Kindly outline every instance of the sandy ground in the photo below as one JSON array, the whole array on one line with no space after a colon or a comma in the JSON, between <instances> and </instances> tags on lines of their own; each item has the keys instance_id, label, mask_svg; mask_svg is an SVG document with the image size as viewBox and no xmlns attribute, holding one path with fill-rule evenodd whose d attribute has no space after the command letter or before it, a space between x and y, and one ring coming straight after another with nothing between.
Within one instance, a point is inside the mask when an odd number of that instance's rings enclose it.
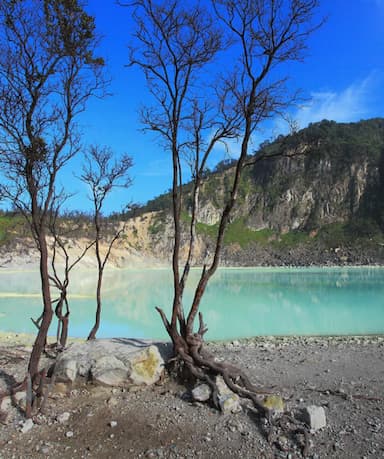
<instances>
[{"instance_id":1,"label":"sandy ground","mask_svg":"<svg viewBox=\"0 0 384 459\"><path fill-rule=\"evenodd\" d=\"M271 444L266 440L266 424L245 401L241 413L222 415L209 405L192 402L185 387L167 376L162 384L138 390L127 390L96 387L91 385L75 388L57 387L49 399L44 414L35 419L32 429L25 433L20 432L21 411L14 407L10 408L8 416L0 427L0 458L227 458L249 459L266 458L300 458L304 439L299 435L290 436L289 431L278 430ZM251 340L208 344L209 350L219 358L228 360L245 369L256 384L280 394L286 400L286 410L296 416L308 405L323 406L326 412L327 426L311 435L308 457L313 459L332 458L384 458L384 336L373 337L287 338L260 338ZM3 333L0 336L0 385L2 390L23 378L28 360L28 353L33 337Z\"/></svg>"}]
</instances>

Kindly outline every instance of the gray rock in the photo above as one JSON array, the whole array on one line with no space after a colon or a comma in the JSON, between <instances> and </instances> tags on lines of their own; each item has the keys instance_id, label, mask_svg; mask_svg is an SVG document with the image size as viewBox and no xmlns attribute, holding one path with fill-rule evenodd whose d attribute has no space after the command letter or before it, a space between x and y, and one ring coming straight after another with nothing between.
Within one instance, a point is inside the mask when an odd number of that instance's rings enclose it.
<instances>
[{"instance_id":1,"label":"gray rock","mask_svg":"<svg viewBox=\"0 0 384 459\"><path fill-rule=\"evenodd\" d=\"M1 400L0 407L0 411L8 412L12 406L12 402L11 397L7 396Z\"/></svg>"},{"instance_id":2,"label":"gray rock","mask_svg":"<svg viewBox=\"0 0 384 459\"><path fill-rule=\"evenodd\" d=\"M26 433L32 429L34 425L33 420L31 419L27 419L24 421L22 421L20 431L22 433Z\"/></svg>"},{"instance_id":3,"label":"gray rock","mask_svg":"<svg viewBox=\"0 0 384 459\"><path fill-rule=\"evenodd\" d=\"M324 408L320 406L310 405L312 406L307 406L304 410L304 417L305 421L308 425L312 431L316 431L326 426L326 417Z\"/></svg>"},{"instance_id":4,"label":"gray rock","mask_svg":"<svg viewBox=\"0 0 384 459\"><path fill-rule=\"evenodd\" d=\"M109 340L96 340L72 344L58 357L55 369L56 380L72 383L81 377L86 381L92 381L96 383L111 386L149 385L158 381L163 373L164 359L168 357L169 349L163 344L154 345L146 341L123 339L113 339Z\"/></svg>"},{"instance_id":5,"label":"gray rock","mask_svg":"<svg viewBox=\"0 0 384 459\"><path fill-rule=\"evenodd\" d=\"M130 373L128 368L124 364L122 361L113 356L103 356L97 360L91 367L90 372L92 381L102 385L111 386L123 386L127 381L128 377Z\"/></svg>"},{"instance_id":6,"label":"gray rock","mask_svg":"<svg viewBox=\"0 0 384 459\"><path fill-rule=\"evenodd\" d=\"M57 416L56 415L56 420L60 423L65 423L69 421L70 417L70 413L68 412L64 412Z\"/></svg>"},{"instance_id":7,"label":"gray rock","mask_svg":"<svg viewBox=\"0 0 384 459\"><path fill-rule=\"evenodd\" d=\"M118 401L116 397L110 397L107 401L108 406L113 407L117 406L118 405Z\"/></svg>"},{"instance_id":8,"label":"gray rock","mask_svg":"<svg viewBox=\"0 0 384 459\"><path fill-rule=\"evenodd\" d=\"M240 397L229 389L221 376L216 376L216 383L218 390L218 399L220 408L223 413L233 413L240 412L242 409L240 403Z\"/></svg>"},{"instance_id":9,"label":"gray rock","mask_svg":"<svg viewBox=\"0 0 384 459\"><path fill-rule=\"evenodd\" d=\"M197 386L192 390L192 396L193 400L197 401L202 402L208 401L211 395L211 388L206 384L202 384Z\"/></svg>"},{"instance_id":10,"label":"gray rock","mask_svg":"<svg viewBox=\"0 0 384 459\"><path fill-rule=\"evenodd\" d=\"M27 408L26 407L26 392L24 391L19 391L21 392L16 392L16 393L13 398L14 398L15 402L23 409Z\"/></svg>"},{"instance_id":11,"label":"gray rock","mask_svg":"<svg viewBox=\"0 0 384 459\"><path fill-rule=\"evenodd\" d=\"M59 356L60 364L55 367L56 380L66 382L71 382L71 383L75 381L78 374L78 363L75 359L70 357L66 358L60 358L63 354Z\"/></svg>"}]
</instances>

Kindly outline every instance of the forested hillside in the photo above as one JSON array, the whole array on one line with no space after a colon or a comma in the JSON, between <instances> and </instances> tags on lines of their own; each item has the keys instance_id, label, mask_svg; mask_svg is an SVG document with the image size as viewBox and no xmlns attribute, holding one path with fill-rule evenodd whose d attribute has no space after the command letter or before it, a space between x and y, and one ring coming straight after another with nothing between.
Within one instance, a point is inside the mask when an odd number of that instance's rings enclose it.
<instances>
[{"instance_id":1,"label":"forested hillside","mask_svg":"<svg viewBox=\"0 0 384 459\"><path fill-rule=\"evenodd\" d=\"M260 150L248 159L249 164L243 176L237 205L226 235L226 253L224 257L229 263L244 264L300 264L336 262L366 263L382 261L383 254L384 206L384 119L373 119L354 123L339 123L323 120L289 136L279 136L273 143L265 142ZM198 232L205 241L215 237L221 208L231 180L231 160L219 164L214 171L208 173L201 191ZM164 234L164 226L170 211L171 194L165 194L149 202L136 212L140 214L153 211L158 212L156 221L152 228L154 235ZM189 219L189 183L184 190L184 220Z\"/></svg>"},{"instance_id":2,"label":"forested hillside","mask_svg":"<svg viewBox=\"0 0 384 459\"><path fill-rule=\"evenodd\" d=\"M223 263L229 265L262 265L357 264L384 263L384 118L345 124L323 120L289 136L279 136L274 142L265 142L259 151L248 158L248 164L243 175L236 207L226 234ZM112 229L118 220L127 220L125 235L118 245L119 257L125 259L124 251L145 257L151 256L165 263L170 259L172 250L171 193L166 193L124 215L114 215L108 222ZM204 263L210 255L224 199L231 183L232 160L224 160L212 171L207 171L201 190L197 229L198 239L195 263ZM0 239L4 250L11 250L14 241L25 237L27 230L21 218L9 214L0 216ZM74 214L67 217L71 228L78 228L70 234L71 239L91 237L91 222L85 214ZM190 218L190 184L185 184L183 194L184 198L183 221L187 224Z\"/></svg>"}]
</instances>

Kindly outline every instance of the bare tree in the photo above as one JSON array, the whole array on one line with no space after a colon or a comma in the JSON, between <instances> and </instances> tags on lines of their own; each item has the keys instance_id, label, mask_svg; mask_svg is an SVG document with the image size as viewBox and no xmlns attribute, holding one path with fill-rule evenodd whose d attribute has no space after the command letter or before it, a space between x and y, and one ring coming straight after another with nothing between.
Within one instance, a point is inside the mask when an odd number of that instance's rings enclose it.
<instances>
[{"instance_id":1,"label":"bare tree","mask_svg":"<svg viewBox=\"0 0 384 459\"><path fill-rule=\"evenodd\" d=\"M92 241L86 245L78 256L72 261L68 250L68 246L70 233L76 233L77 228L71 227L69 232L65 219L60 219L59 212L61 207L62 201L55 200L59 203L50 212L49 230L52 237L51 252L52 252L51 261L51 269L50 280L53 285L59 292L59 297L53 300L52 303L55 307L55 314L58 322L57 327L55 348L62 349L66 346L68 335L70 310L68 299L68 291L70 280L70 274L72 270L84 257L88 251L96 242ZM59 269L57 257L59 252L64 261L63 269Z\"/></svg>"},{"instance_id":2,"label":"bare tree","mask_svg":"<svg viewBox=\"0 0 384 459\"><path fill-rule=\"evenodd\" d=\"M141 113L142 120L147 129L153 131L159 135L165 148L171 152L173 168L172 199L173 204L174 242L172 262L174 285L172 328L176 329L177 319L182 318L183 310L181 304L185 285L188 275L192 258L195 236L195 227L199 188L209 155L218 141L235 136L236 119L226 118L217 106L211 106L209 102L200 100L198 96L199 75L224 46L222 34L215 26L211 17L202 8L181 6L179 1L163 2L148 0L134 2L135 8L134 15L137 25L137 30L135 35L136 47L131 47L130 64L137 65L143 69L149 88L155 102L154 106L144 108ZM180 271L181 215L182 207L182 188L183 180L182 161L183 157L187 159L194 179L192 214L190 229L190 247L183 271ZM212 133L210 140L206 143L203 134ZM226 99L222 98L222 109Z\"/></svg>"},{"instance_id":3,"label":"bare tree","mask_svg":"<svg viewBox=\"0 0 384 459\"><path fill-rule=\"evenodd\" d=\"M149 90L155 100L155 106L143 110L143 121L147 128L159 134L172 156L173 172L173 205L174 239L173 260L174 294L172 314L169 321L162 309L157 308L174 346L175 354L192 375L207 382L212 387L213 401L217 406L217 389L213 376L222 375L227 385L240 395L250 398L262 413L267 411L259 401L256 390L242 371L226 363L218 363L203 350L203 337L207 330L199 310L201 299L208 283L218 267L226 228L235 205L242 172L245 166L253 134L262 121L284 110L295 97L286 91L286 77L281 75L285 63L301 59L307 37L317 27L311 24L318 5L318 0L212 0L210 8L204 11L194 2L186 4L178 0L169 3L161 0L139 0L134 3L137 28L130 63L143 68ZM209 265L203 267L192 303L186 316L182 303L184 287L192 257L195 235L196 214L198 207L198 193L207 159L213 147L209 139L215 142L236 136L240 145L240 154L233 170L232 185L220 219L213 257ZM186 150L192 168L193 192L188 256L181 275L180 271L180 248L182 193L182 158ZM232 44L226 57L230 63L216 88L216 100L210 94L204 67L212 71L212 61L225 42ZM199 325L196 332L193 326L199 313ZM211 133L208 138L205 130L208 125ZM228 39L223 41L223 33Z\"/></svg>"},{"instance_id":4,"label":"bare tree","mask_svg":"<svg viewBox=\"0 0 384 459\"><path fill-rule=\"evenodd\" d=\"M47 234L49 211L54 197L58 173L80 149L80 136L75 123L76 116L85 109L86 102L92 95L103 95L105 84L103 77L103 60L94 56L96 43L94 19L85 12L79 0L3 0L0 4L0 162L3 179L1 194L10 200L28 221L40 255L40 273L43 303L43 316L30 358L28 370L33 383L39 369L39 362L53 314L49 281Z\"/></svg>"},{"instance_id":5,"label":"bare tree","mask_svg":"<svg viewBox=\"0 0 384 459\"><path fill-rule=\"evenodd\" d=\"M124 230L124 226L116 230L107 243L103 254L102 242L106 237L103 221L102 209L106 199L115 187L121 187L128 188L131 184L131 180L128 175L128 171L132 166L132 158L125 154L118 158L114 158L113 152L110 149L93 146L89 150L86 156L86 161L83 167L83 172L80 178L86 184L90 187L91 193L90 198L93 204L94 213L93 218L95 233L94 243L98 270L98 275L96 291L96 312L95 323L88 336L88 340L95 339L100 323L102 304L101 294L103 277L105 267L109 259L113 246Z\"/></svg>"}]
</instances>

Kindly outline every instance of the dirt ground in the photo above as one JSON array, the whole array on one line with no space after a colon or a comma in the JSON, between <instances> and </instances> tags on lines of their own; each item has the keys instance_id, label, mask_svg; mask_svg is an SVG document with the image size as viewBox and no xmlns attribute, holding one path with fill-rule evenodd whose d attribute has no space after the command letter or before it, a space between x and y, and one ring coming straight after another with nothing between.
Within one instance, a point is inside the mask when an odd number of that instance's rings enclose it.
<instances>
[{"instance_id":1,"label":"dirt ground","mask_svg":"<svg viewBox=\"0 0 384 459\"><path fill-rule=\"evenodd\" d=\"M223 415L210 406L192 401L185 387L167 377L160 385L132 390L126 390L87 386L66 389L63 385L58 385L48 401L44 414L37 417L32 428L26 433L20 432L23 415L16 407L9 408L7 417L0 426L0 458L208 458L302 458L304 436L276 429L272 442L267 442L267 424L245 401L241 413ZM331 458L384 458L384 336L375 337L283 338L260 338L251 340L208 344L209 350L221 359L229 360L246 370L255 384L281 395L286 402L286 410L296 417L305 406L314 405L325 407L327 426L309 435L309 451L307 456L314 459ZM14 338L5 342L0 340L0 388L4 389L23 378L28 360L28 349L22 341L15 344Z\"/></svg>"}]
</instances>

